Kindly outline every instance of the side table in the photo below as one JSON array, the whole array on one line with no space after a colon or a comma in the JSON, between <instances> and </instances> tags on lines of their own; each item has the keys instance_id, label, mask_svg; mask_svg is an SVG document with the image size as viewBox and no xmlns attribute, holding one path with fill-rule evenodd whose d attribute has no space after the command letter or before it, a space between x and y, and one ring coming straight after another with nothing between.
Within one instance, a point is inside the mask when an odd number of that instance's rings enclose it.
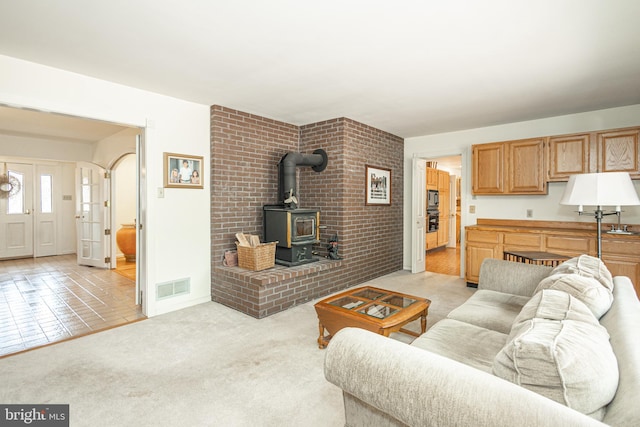
<instances>
[{"instance_id":1,"label":"side table","mask_svg":"<svg viewBox=\"0 0 640 427\"><path fill-rule=\"evenodd\" d=\"M505 260L524 263L549 266L554 267L569 259L569 257L563 255L540 251L504 251L503 259Z\"/></svg>"}]
</instances>

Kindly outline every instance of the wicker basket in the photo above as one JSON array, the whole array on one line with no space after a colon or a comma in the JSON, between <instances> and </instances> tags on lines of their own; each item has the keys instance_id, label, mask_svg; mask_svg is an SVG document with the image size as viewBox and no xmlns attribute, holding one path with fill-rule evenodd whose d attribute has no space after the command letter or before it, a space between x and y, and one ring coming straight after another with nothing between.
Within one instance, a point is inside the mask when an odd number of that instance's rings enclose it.
<instances>
[{"instance_id":1,"label":"wicker basket","mask_svg":"<svg viewBox=\"0 0 640 427\"><path fill-rule=\"evenodd\" d=\"M244 246L240 246L236 241L238 256L238 265L239 267L254 271L258 271L274 267L275 261L275 250L277 242L263 243L256 247Z\"/></svg>"}]
</instances>

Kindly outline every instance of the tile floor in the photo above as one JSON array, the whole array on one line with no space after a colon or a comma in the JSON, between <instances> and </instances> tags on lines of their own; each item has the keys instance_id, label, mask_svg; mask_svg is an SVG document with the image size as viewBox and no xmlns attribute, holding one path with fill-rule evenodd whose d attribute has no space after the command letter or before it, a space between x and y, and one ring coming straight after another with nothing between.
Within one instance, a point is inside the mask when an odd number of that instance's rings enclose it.
<instances>
[{"instance_id":1,"label":"tile floor","mask_svg":"<svg viewBox=\"0 0 640 427\"><path fill-rule=\"evenodd\" d=\"M77 265L75 255L58 256L0 261L0 357L121 325L146 318L135 304L135 282L111 270L105 270Z\"/></svg>"}]
</instances>

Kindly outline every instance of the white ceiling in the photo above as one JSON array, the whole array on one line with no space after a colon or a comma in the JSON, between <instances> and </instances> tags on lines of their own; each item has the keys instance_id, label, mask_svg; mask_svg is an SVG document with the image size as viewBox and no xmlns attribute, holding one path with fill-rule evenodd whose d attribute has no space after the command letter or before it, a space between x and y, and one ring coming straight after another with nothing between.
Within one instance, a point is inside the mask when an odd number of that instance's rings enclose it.
<instances>
[{"instance_id":1,"label":"white ceiling","mask_svg":"<svg viewBox=\"0 0 640 427\"><path fill-rule=\"evenodd\" d=\"M299 125L345 116L405 138L640 103L640 1L634 0L446 0L333 0L313 1L291 0L187 0L85 1L0 0L0 54L7 55L207 105L217 104Z\"/></svg>"}]
</instances>

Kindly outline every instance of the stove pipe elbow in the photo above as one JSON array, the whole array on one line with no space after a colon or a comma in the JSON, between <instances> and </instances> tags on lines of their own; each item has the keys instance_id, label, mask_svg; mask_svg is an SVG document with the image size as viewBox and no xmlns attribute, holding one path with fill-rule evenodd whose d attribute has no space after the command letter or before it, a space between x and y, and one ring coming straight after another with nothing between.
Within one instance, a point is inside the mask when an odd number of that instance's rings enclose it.
<instances>
[{"instance_id":1,"label":"stove pipe elbow","mask_svg":"<svg viewBox=\"0 0 640 427\"><path fill-rule=\"evenodd\" d=\"M293 152L289 152L282 157L279 163L279 196L287 208L297 209L297 192L296 169L299 166L311 166L315 172L322 172L326 167L328 163L328 157L325 151L321 149L317 149L311 154L305 154Z\"/></svg>"}]
</instances>

